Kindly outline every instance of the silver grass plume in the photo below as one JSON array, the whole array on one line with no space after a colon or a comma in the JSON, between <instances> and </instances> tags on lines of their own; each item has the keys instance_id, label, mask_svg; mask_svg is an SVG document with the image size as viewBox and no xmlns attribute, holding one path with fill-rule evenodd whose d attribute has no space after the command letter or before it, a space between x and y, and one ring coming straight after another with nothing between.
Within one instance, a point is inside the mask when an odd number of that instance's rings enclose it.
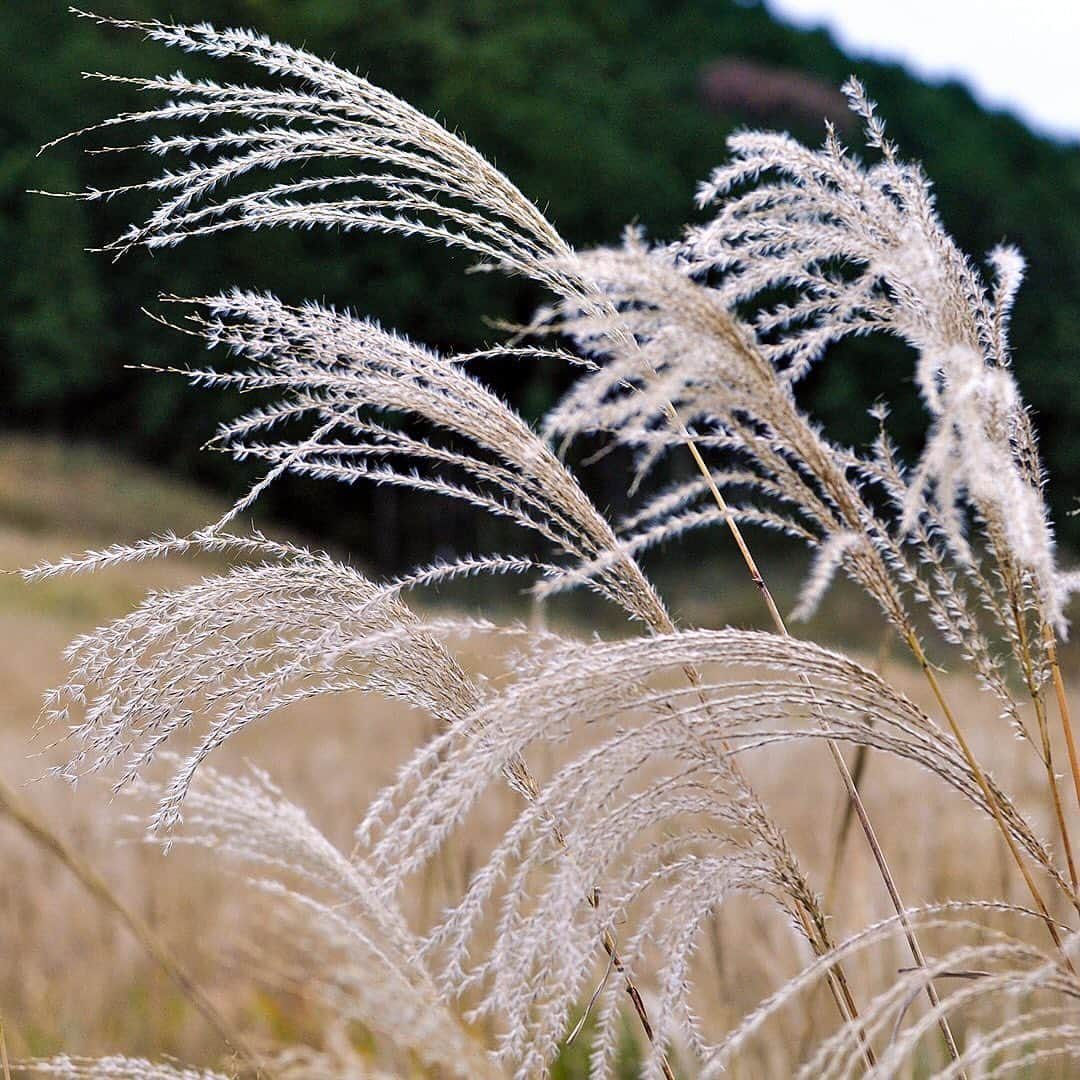
<instances>
[{"instance_id":1,"label":"silver grass plume","mask_svg":"<svg viewBox=\"0 0 1080 1080\"><path fill-rule=\"evenodd\" d=\"M832 738L861 743L908 759L933 772L988 815L982 794L953 740L901 694L855 662L808 643L744 631L685 631L623 642L558 644L523 668L517 683L479 708L476 716L420 750L394 786L375 802L357 837L382 881L401 886L443 845L500 773L507 756L526 756L531 745L550 747L571 738L586 717L593 736L588 749L562 766L520 816L427 944L447 989L483 995L472 1015L500 1020L504 1055L527 1077L554 1050L567 1008L581 995L598 931L629 919L637 929L620 952L634 974L650 952L665 958L657 975L663 989L652 1015L660 1045L703 1039L686 1011L689 970L702 920L738 891L769 897L798 926L799 875L781 838L773 833L726 763L732 754L748 754L791 739L826 737L819 720L823 701ZM618 1032L614 1007L617 987L605 987L600 999L597 1070L607 1076ZM1042 864L1053 864L1034 831L1000 791L995 792L1018 839ZM689 663L703 673L701 684L671 688L671 680ZM593 881L601 902L584 906L574 883ZM493 906L500 912L493 942L484 916ZM551 820L561 822L562 845L552 839Z\"/></svg>"},{"instance_id":2,"label":"silver grass plume","mask_svg":"<svg viewBox=\"0 0 1080 1080\"><path fill-rule=\"evenodd\" d=\"M277 908L279 932L304 959L302 993L316 1001L334 1023L361 1022L401 1054L409 1054L430 1068L457 1077L497 1077L502 1074L492 1056L443 999L420 956L422 946L390 892L362 860L346 857L312 824L304 810L287 799L266 773L253 767L243 776L227 776L207 767L187 796L183 826L157 841L203 848L249 876ZM143 781L134 794L159 801L170 792Z\"/></svg>"},{"instance_id":3,"label":"silver grass plume","mask_svg":"<svg viewBox=\"0 0 1080 1080\"><path fill-rule=\"evenodd\" d=\"M731 163L716 170L698 194L702 206L729 195L712 222L692 229L678 251L696 271L720 270L719 299L729 307L757 299L764 290L777 287L796 291L796 300L758 312L754 331L771 338L762 351L790 382L797 381L831 344L850 334L884 331L903 339L916 351L916 379L933 423L925 451L906 489L902 522L908 529L927 510L935 517L955 558L971 560L961 503L967 499L997 559L1017 562L1046 618L1063 631L1063 584L1054 559L1053 536L1042 494L1042 478L1031 425L1010 370L1008 321L1024 262L1013 248L997 248L989 258L997 280L990 291L940 224L929 183L918 166L901 160L860 84L852 78L844 88L853 109L865 120L867 144L881 158L868 168L849 155L830 127L823 149L812 152L784 134L743 133L730 137ZM830 269L841 263L852 273L840 274Z\"/></svg>"},{"instance_id":4,"label":"silver grass plume","mask_svg":"<svg viewBox=\"0 0 1080 1080\"><path fill-rule=\"evenodd\" d=\"M268 295L236 292L196 302L207 312L192 314L185 325L215 346L223 346L251 366L241 371L194 370L185 374L198 384L279 392L283 399L221 426L215 442L241 460L250 456L270 463L272 475L288 472L349 483L366 480L454 497L539 534L558 553L580 561L617 548L614 534L567 468L519 415L465 370L464 358L441 355L373 323L312 303L293 308ZM597 591L652 628L666 631L672 624L658 596L630 558L620 554L596 581ZM423 572L424 583L462 573L530 570L529 561L498 558L488 561L471 559ZM436 436L459 436L469 450L378 420L378 415L392 410L423 423ZM308 439L273 442L260 438L287 421L307 422L314 429ZM555 574L553 566L539 562L534 569Z\"/></svg>"},{"instance_id":5,"label":"silver grass plume","mask_svg":"<svg viewBox=\"0 0 1080 1080\"><path fill-rule=\"evenodd\" d=\"M257 126L151 138L135 147L156 155L209 155L210 160L126 188L84 191L82 198L97 199L145 189L159 195L160 203L146 221L105 246L119 253L135 246L164 247L188 238L238 228L323 226L416 235L466 250L499 267L563 285L543 264L551 255L567 251L565 242L533 204L478 152L434 120L381 87L316 56L245 29L219 29L207 23L185 26L172 23L104 18L72 8L75 13L105 25L141 31L150 40L220 59L238 59L283 80L279 89L188 79L181 73L142 80L94 73L88 77L132 85L144 92L167 95L169 101L157 107L125 113L75 134L133 124L186 121L199 125L240 120ZM256 170L271 173L284 165L340 159L361 167L333 176L287 180L255 192L214 199L231 182Z\"/></svg>"},{"instance_id":6,"label":"silver grass plume","mask_svg":"<svg viewBox=\"0 0 1080 1080\"><path fill-rule=\"evenodd\" d=\"M44 720L64 724L79 748L59 771L72 779L84 772L119 767L118 787L133 781L174 734L198 724L205 728L197 745L178 769L156 812L155 826L167 827L176 821L195 770L214 749L243 728L296 701L352 691L377 692L403 700L447 722L468 714L477 703L477 690L431 631L424 631L395 591L379 587L349 566L297 548L288 561L243 565L175 592L151 593L132 613L72 642L67 651L69 679L47 695Z\"/></svg>"}]
</instances>

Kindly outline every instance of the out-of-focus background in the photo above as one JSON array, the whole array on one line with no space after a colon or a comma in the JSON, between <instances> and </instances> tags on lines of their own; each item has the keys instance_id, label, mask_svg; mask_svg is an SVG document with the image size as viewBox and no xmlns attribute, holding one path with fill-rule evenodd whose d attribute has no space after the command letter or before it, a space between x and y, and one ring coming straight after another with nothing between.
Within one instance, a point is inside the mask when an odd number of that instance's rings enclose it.
<instances>
[{"instance_id":1,"label":"out-of-focus background","mask_svg":"<svg viewBox=\"0 0 1080 1080\"><path fill-rule=\"evenodd\" d=\"M700 215L693 209L694 188L724 156L724 137L737 125L780 127L817 144L827 115L856 148L860 138L837 88L852 71L864 78L903 153L926 163L947 226L975 259L1005 239L1019 245L1031 264L1013 324L1018 378L1037 418L1051 479L1049 490L1064 540L1080 544L1080 518L1067 517L1080 487L1080 381L1075 377L1080 304L1080 144L1035 134L1009 112L987 112L961 82L926 83L900 65L847 56L826 30L806 27L815 0L682 2L553 0L527 5L484 0L112 0L109 14L248 25L336 59L438 116L496 161L577 246L614 243L631 221L663 240ZM107 204L51 199L27 192L112 187L147 177L162 164L139 153L86 156L83 147L138 142L136 128L115 128L34 156L41 143L141 103L135 90L78 79L80 70L145 75L181 66L191 75L254 77L71 17L60 0L4 5L0 25L0 243L0 370L4 391L3 428L97 442L226 493L240 490L244 470L198 448L238 403L224 394L194 391L181 380L128 370L126 364L185 365L200 359L196 344L141 315L161 291L196 296L234 285L271 290L290 302L315 297L354 308L435 346L469 347L492 338L491 319L524 320L544 298L527 284L465 273L470 261L418 240L282 231L201 239L151 257L140 251L118 260L88 253L146 213L146 202L124 197ZM983 70L993 73L1008 43L1039 99L1058 99L1055 40L1069 41L1069 5L1048 1L1023 6L1037 42L994 17L1012 4L850 4L859 21L919 60L911 26L921 27L927 56L948 48L960 63L985 54ZM427 497L383 489L283 483L267 497L267 512L351 546L380 569L395 570L431 555L431 533L417 526L434 505ZM872 433L868 404L881 396L893 407L893 433L912 452L925 425L902 348L876 341L848 343L807 382L804 397L835 436L855 443ZM503 365L486 373L530 415L537 416L554 400L566 375L543 365ZM488 548L469 507L439 505L440 542L448 550ZM617 508L625 490L623 463L615 460L587 472L603 502ZM886 49L856 35L851 47ZM778 17L789 8L799 26ZM819 10L846 6L822 0Z\"/></svg>"},{"instance_id":2,"label":"out-of-focus background","mask_svg":"<svg viewBox=\"0 0 1080 1080\"><path fill-rule=\"evenodd\" d=\"M1030 260L1013 327L1017 378L1035 414L1050 475L1049 494L1066 554L1080 546L1080 517L1070 517L1080 486L1080 117L1038 112L1010 90L942 78L949 66L915 34L887 31L889 19L909 26L922 4L858 3L855 22L807 0L550 0L538 5L475 0L110 0L104 14L249 26L331 57L438 116L497 162L577 246L616 242L628 222L663 240L694 219L694 188L724 156L724 136L737 126L780 127L816 144L828 116L854 147L860 139L837 88L852 71L864 79L904 154L926 164L946 226L974 258L1007 239ZM0 567L9 568L167 528L187 530L214 518L251 477L240 466L197 449L241 402L127 365L184 366L201 360L197 345L140 314L162 292L197 295L235 285L349 306L432 345L468 349L496 336L490 320L524 321L545 298L526 283L467 273L468 261L415 240L268 231L197 240L152 257L139 251L116 262L91 252L147 210L137 198L89 204L28 193L118 186L146 177L161 164L125 154L85 156L78 138L36 157L39 144L140 103L132 90L78 79L82 70L144 75L176 68L221 79L251 77L75 18L53 0L0 7L0 454ZM213 1036L110 918L90 904L58 864L0 821L0 1012L14 1053L167 1051L206 1061L217 1051ZM233 944L251 909L225 882L186 859L115 842L122 811L100 786L77 792L47 781L24 792L37 811L88 854L132 904L186 955L229 1014L268 1033L304 1027L303 1011L253 991ZM147 588L181 584L215 567L201 563L135 567L113 575L32 586L0 577L0 777L15 784L41 772L50 758L27 758L49 740L28 741L41 692L62 676L61 648L73 635L129 609ZM392 490L283 482L269 492L259 516L386 573L438 556L525 542L466 508ZM379 755L371 755L370 729L345 705L332 715L293 714L229 751L233 763L250 751L342 845L371 792L425 732L417 718L384 707ZM849 341L805 383L802 396L833 436L856 444L873 434L867 407L878 397L891 403L893 434L915 455L925 424L902 346ZM942 821L933 799L891 778L874 796L893 811L900 877L915 881L909 901L942 894L954 874L981 875L996 893L997 854L958 868L935 864L918 821ZM991 3L938 4L961 19L926 28L924 42L952 46L957 61L1004 50ZM1013 57L1032 71L1036 102L1060 95L1055 36L1067 41L1066 4L1024 5L1049 30L1041 44L1012 35ZM551 368L498 366L483 373L532 418L554 403L568 376ZM699 579L677 605L702 624L754 621L756 598L733 588L704 592ZM582 469L600 504L617 511L625 498L626 462L612 455ZM814 630L874 650L860 630L860 608L843 592ZM715 974L736 1015L748 975L731 960ZM761 932L757 957L783 971L788 942ZM729 554L701 542L721 581L738 581ZM792 819L798 851L824 844L818 827ZM985 732L987 759L1007 776L1010 762ZM783 809L787 780L778 773L763 783ZM114 128L104 143L136 142L132 132ZM679 574L659 567L664 582L679 595Z\"/></svg>"}]
</instances>

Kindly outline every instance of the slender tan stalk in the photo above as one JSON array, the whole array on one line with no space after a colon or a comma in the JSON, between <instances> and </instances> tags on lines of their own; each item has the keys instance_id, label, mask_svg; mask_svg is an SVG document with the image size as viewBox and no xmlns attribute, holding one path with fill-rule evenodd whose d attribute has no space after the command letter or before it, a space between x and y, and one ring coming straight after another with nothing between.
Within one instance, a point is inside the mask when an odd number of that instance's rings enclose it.
<instances>
[{"instance_id":1,"label":"slender tan stalk","mask_svg":"<svg viewBox=\"0 0 1080 1080\"><path fill-rule=\"evenodd\" d=\"M3 1080L11 1080L10 1066L7 1052L3 1018L0 1014L0 1068L2 1068Z\"/></svg>"},{"instance_id":2,"label":"slender tan stalk","mask_svg":"<svg viewBox=\"0 0 1080 1080\"><path fill-rule=\"evenodd\" d=\"M844 804L843 813L833 845L833 859L826 885L826 909L832 908L847 843L847 839L854 814L853 805L849 801ZM861 792L863 776L869 760L869 749L865 743L860 743L856 746L851 771L856 788ZM873 669L879 674L883 673L892 634L892 626L888 626L882 638L877 661ZM873 726L873 716L867 718L869 725Z\"/></svg>"},{"instance_id":3,"label":"slender tan stalk","mask_svg":"<svg viewBox=\"0 0 1080 1080\"><path fill-rule=\"evenodd\" d=\"M827 981L842 1018L856 1024L860 1016L842 965L838 963L827 968ZM805 934L820 955L828 951L829 942L822 927L818 934L812 925L808 913L799 906L798 915ZM859 1037L865 1062L869 1071L873 1071L876 1065L876 1056L868 1039L860 1024Z\"/></svg>"},{"instance_id":4,"label":"slender tan stalk","mask_svg":"<svg viewBox=\"0 0 1080 1080\"><path fill-rule=\"evenodd\" d=\"M1065 738L1077 802L1080 807L1080 766L1071 723L1070 712L1063 679L1059 663L1055 636L1052 628L1048 622L1044 627L1044 636L1054 684L1060 720Z\"/></svg>"},{"instance_id":5,"label":"slender tan stalk","mask_svg":"<svg viewBox=\"0 0 1080 1080\"><path fill-rule=\"evenodd\" d=\"M1047 775L1047 780L1062 841L1073 893L1071 900L1080 913L1080 898L1077 894L1079 889L1077 871L1054 766L1044 699L1038 691L1033 697L1041 746L1040 752Z\"/></svg>"},{"instance_id":6,"label":"slender tan stalk","mask_svg":"<svg viewBox=\"0 0 1080 1080\"><path fill-rule=\"evenodd\" d=\"M925 958L882 848L851 772L835 740L827 737L826 743L844 785L851 805L859 821L887 892L899 919L914 961L918 967L926 969ZM680 432L686 439L691 454L729 528L753 582L761 595L777 633L785 637L791 637L783 618L737 523L734 519L696 444L672 407L669 416L679 425ZM938 1022L948 1051L954 1061L959 1061L959 1050L947 1018L943 1013ZM932 1008L940 1008L940 999L932 980L926 982L926 992ZM819 721L823 730L827 733L831 730L823 713L819 713ZM962 1069L959 1076L967 1076Z\"/></svg>"},{"instance_id":7,"label":"slender tan stalk","mask_svg":"<svg viewBox=\"0 0 1080 1080\"><path fill-rule=\"evenodd\" d=\"M848 800L844 804L842 816L832 846L833 856L825 890L826 906L829 910L833 907L852 821L855 815L852 803ZM855 786L861 792L861 785L866 766L869 759L869 751L866 745L860 743L856 748L850 769Z\"/></svg>"},{"instance_id":8,"label":"slender tan stalk","mask_svg":"<svg viewBox=\"0 0 1080 1080\"><path fill-rule=\"evenodd\" d=\"M655 1044L655 1034L644 1003L636 986L620 959L615 941L609 930L605 930L602 938L603 946L613 969L623 977L625 989L634 1007L646 1036L650 1043ZM660 1049L660 1066L665 1080L675 1080L675 1075L664 1052ZM594 892L589 899L591 906L595 907L597 903Z\"/></svg>"},{"instance_id":9,"label":"slender tan stalk","mask_svg":"<svg viewBox=\"0 0 1080 1080\"><path fill-rule=\"evenodd\" d=\"M1036 682L1026 623L1019 603L1014 599L1011 605L1014 624L1017 629L1023 662L1025 681L1034 707L1040 738L1040 751L1046 772L1059 831L1061 836L1073 893L1072 902L1080 913L1080 902L1077 897L1078 879L1068 827L1063 810L1059 787L1054 766L1043 692ZM1016 597L1016 590L1010 590L1010 595Z\"/></svg>"},{"instance_id":10,"label":"slender tan stalk","mask_svg":"<svg viewBox=\"0 0 1080 1080\"><path fill-rule=\"evenodd\" d=\"M0 813L5 814L42 848L59 860L95 900L119 917L145 951L176 985L231 1051L244 1061L257 1077L272 1079L274 1074L257 1051L227 1021L202 988L149 925L120 899L101 875L12 791L7 784L0 780ZM5 1052L5 1080L9 1080Z\"/></svg>"},{"instance_id":11,"label":"slender tan stalk","mask_svg":"<svg viewBox=\"0 0 1080 1080\"><path fill-rule=\"evenodd\" d=\"M1075 970L1064 950L1059 931L1004 819L999 802L992 790L951 709L916 634L908 630L905 640L919 664L959 746L978 784L1037 908L1043 917L1050 935L1070 973L1075 974Z\"/></svg>"}]
</instances>

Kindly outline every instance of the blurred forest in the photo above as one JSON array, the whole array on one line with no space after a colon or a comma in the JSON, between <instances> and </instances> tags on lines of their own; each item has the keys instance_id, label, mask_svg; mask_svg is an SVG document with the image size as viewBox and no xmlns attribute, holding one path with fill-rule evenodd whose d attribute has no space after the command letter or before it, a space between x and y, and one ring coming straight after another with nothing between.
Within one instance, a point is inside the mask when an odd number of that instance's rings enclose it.
<instances>
[{"instance_id":1,"label":"blurred forest","mask_svg":"<svg viewBox=\"0 0 1080 1080\"><path fill-rule=\"evenodd\" d=\"M662 240L695 217L694 188L725 155L725 134L739 125L779 127L817 144L827 114L853 146L860 141L836 89L853 70L866 82L904 155L922 160L938 191L940 213L962 246L976 258L1006 238L1021 248L1031 264L1013 324L1017 374L1041 432L1061 538L1080 548L1080 519L1067 516L1080 492L1080 383L1074 373L1080 330L1080 149L1037 137L1011 116L983 112L962 85L927 86L895 66L851 61L826 34L789 28L749 0L549 0L537 5L475 0L108 0L104 14L248 26L330 57L435 114L495 161L577 246L616 242L627 222ZM46 198L27 190L69 191L137 182L162 166L137 154L83 155L81 146L135 143L142 133L123 127L35 156L40 143L140 104L134 90L79 79L81 70L140 75L173 70L181 59L134 34L107 31L69 15L61 2L5 4L0 17L0 94L9 104L0 117L0 366L5 385L3 426L98 441L230 492L247 479L234 463L197 449L239 404L219 392L196 391L180 380L126 369L130 364L183 365L199 361L192 341L142 316L160 292L199 295L234 285L271 290L289 302L318 298L358 310L433 346L473 347L498 335L490 320L525 320L544 297L526 283L467 273L469 261L415 240L278 231L199 239L152 257L141 250L116 261L84 251L110 239L147 210L137 197L98 203ZM386 489L327 490L328 486L287 483L270 492L269 512L353 549L384 570L454 550L489 550L501 527L465 509ZM849 343L818 369L802 392L830 433L852 443L871 437L867 407L878 397L891 404L894 435L914 455L924 423L903 347L876 340ZM492 367L482 373L531 417L547 409L569 376L551 367ZM618 511L626 464L608 457L586 471L602 503ZM252 73L184 56L185 73L251 81ZM431 537L431 511L438 512L439 533Z\"/></svg>"}]
</instances>

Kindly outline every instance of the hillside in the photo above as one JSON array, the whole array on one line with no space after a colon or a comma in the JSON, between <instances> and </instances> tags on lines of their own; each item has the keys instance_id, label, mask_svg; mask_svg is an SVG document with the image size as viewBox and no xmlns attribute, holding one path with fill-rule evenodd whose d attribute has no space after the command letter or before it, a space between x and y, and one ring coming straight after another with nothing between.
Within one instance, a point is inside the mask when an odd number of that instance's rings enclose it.
<instances>
[{"instance_id":1,"label":"hillside","mask_svg":"<svg viewBox=\"0 0 1080 1080\"><path fill-rule=\"evenodd\" d=\"M498 163L577 246L616 242L625 223L638 222L654 237L672 236L691 217L694 187L724 156L724 136L736 125L776 126L817 142L827 112L853 140L835 89L854 70L868 84L904 153L926 163L947 227L976 259L1004 238L1021 246L1031 266L1013 326L1018 378L1038 420L1051 478L1050 494L1065 538L1080 541L1080 519L1067 517L1080 487L1080 385L1073 376L1080 310L1080 150L1036 137L1010 116L985 113L960 85L927 86L895 66L851 61L825 33L788 28L751 0L667 4L642 0L616 5L557 0L541 6L441 0L406 6L386 0L259 0L133 0L112 5L113 14L245 24L335 58L446 120ZM7 5L0 17L0 91L21 105L0 117L0 373L7 387L4 425L97 438L191 478L235 493L244 479L230 463L196 449L237 405L223 395L198 393L175 380L124 369L130 363L188 364L193 344L138 315L161 292L200 295L233 285L270 289L291 302L314 296L347 305L434 345L471 346L492 336L490 318L525 319L542 297L523 283L463 273L468 263L416 240L267 231L191 242L155 257L133 252L117 263L82 250L107 241L146 209L136 199L90 204L31 196L29 189L64 191L129 183L148 174L136 155L82 156L78 140L36 158L40 143L139 103L126 88L78 80L80 70L144 74L172 69L177 60L135 35L105 31L49 5ZM389 570L431 555L416 524L431 510L423 497L360 489L341 493L293 483L271 495L273 511L321 536L331 535ZM923 420L903 348L853 342L812 377L805 390L827 427L845 441L862 441L872 432L861 402L884 396L893 407L893 429L909 452L917 452ZM563 373L536 366L489 371L496 386L536 416L565 384ZM439 504L441 542L449 549L473 549L477 542L472 512ZM626 476L617 458L590 473L603 502L617 508ZM188 73L230 78L231 72L185 56Z\"/></svg>"}]
</instances>

